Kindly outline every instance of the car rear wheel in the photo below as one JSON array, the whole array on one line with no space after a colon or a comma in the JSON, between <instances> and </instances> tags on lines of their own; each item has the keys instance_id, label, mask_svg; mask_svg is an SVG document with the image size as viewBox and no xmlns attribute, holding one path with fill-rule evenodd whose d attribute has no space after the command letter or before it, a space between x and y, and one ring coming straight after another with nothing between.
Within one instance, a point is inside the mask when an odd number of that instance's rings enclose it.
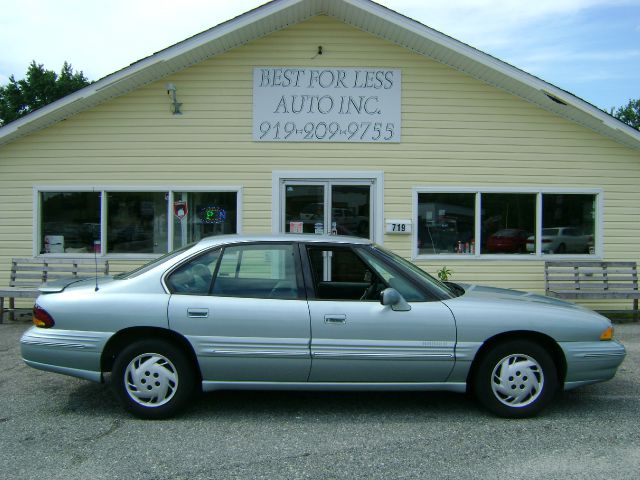
<instances>
[{"instance_id":1,"label":"car rear wheel","mask_svg":"<svg viewBox=\"0 0 640 480\"><path fill-rule=\"evenodd\" d=\"M123 404L126 410L138 417L148 419L159 419L171 417L184 407L194 390L195 384L195 376L187 355L179 348L165 340L142 340L131 344L118 355L115 361L112 374L112 381L116 394Z\"/></svg>"},{"instance_id":2,"label":"car rear wheel","mask_svg":"<svg viewBox=\"0 0 640 480\"><path fill-rule=\"evenodd\" d=\"M475 393L478 399L487 409L500 416L510 418L523 418L533 416L542 410L552 399L556 392L558 383L556 370L553 360L546 350L538 344L524 340L507 342L493 347L481 360L476 371L475 386Z\"/></svg>"}]
</instances>

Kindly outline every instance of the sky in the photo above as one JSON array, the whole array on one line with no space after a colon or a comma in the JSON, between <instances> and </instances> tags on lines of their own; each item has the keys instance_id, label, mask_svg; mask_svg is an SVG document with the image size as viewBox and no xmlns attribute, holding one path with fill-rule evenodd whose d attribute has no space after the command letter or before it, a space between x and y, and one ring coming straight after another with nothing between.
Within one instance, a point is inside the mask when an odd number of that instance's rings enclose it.
<instances>
[{"instance_id":1,"label":"sky","mask_svg":"<svg viewBox=\"0 0 640 480\"><path fill-rule=\"evenodd\" d=\"M383 5L538 77L583 99L604 110L626 105L630 99L640 98L640 0L378 0ZM134 62L265 3L258 0L0 0L0 85L6 85L11 74L17 79L23 78L32 59L57 73L66 60L92 80L96 80L125 67Z\"/></svg>"}]
</instances>

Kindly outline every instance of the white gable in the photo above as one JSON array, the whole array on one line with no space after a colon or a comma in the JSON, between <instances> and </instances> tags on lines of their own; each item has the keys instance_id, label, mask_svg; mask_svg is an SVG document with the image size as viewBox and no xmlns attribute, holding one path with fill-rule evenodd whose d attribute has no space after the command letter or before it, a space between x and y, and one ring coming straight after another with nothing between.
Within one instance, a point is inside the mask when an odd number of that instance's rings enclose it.
<instances>
[{"instance_id":1,"label":"white gable","mask_svg":"<svg viewBox=\"0 0 640 480\"><path fill-rule=\"evenodd\" d=\"M585 101L536 77L389 9L368 0L276 0L269 3L139 61L0 129L0 144L6 143L57 122L86 109L160 79L170 74L291 25L320 14L330 15L348 24L450 66L475 78L509 92L560 116L582 125L632 148L640 149L640 132L634 129Z\"/></svg>"}]
</instances>

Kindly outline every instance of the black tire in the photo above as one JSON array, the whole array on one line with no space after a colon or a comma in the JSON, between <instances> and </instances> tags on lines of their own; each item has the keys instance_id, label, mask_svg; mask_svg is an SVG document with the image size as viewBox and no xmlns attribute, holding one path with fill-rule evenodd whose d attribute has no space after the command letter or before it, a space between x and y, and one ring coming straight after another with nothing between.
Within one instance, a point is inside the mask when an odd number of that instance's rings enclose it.
<instances>
[{"instance_id":1,"label":"black tire","mask_svg":"<svg viewBox=\"0 0 640 480\"><path fill-rule=\"evenodd\" d=\"M556 367L550 354L541 345L525 340L515 340L496 345L480 359L474 381L474 391L479 402L490 411L499 416L507 418L524 418L533 416L540 412L553 398L557 390L558 384Z\"/></svg>"},{"instance_id":2,"label":"black tire","mask_svg":"<svg viewBox=\"0 0 640 480\"><path fill-rule=\"evenodd\" d=\"M563 243L561 243L557 248L555 252L557 254L564 254L566 251L566 245Z\"/></svg>"},{"instance_id":3,"label":"black tire","mask_svg":"<svg viewBox=\"0 0 640 480\"><path fill-rule=\"evenodd\" d=\"M116 394L127 411L140 418L147 419L162 419L172 417L182 409L189 400L195 389L196 375L189 359L183 350L168 341L152 339L134 342L122 350L116 358L112 372L112 384Z\"/></svg>"}]
</instances>

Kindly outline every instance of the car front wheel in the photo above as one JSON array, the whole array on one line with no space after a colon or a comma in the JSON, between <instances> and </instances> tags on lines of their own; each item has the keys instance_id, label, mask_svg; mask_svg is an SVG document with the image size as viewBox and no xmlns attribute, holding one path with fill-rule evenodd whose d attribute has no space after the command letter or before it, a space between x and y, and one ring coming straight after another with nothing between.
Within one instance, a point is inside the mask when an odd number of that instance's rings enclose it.
<instances>
[{"instance_id":1,"label":"car front wheel","mask_svg":"<svg viewBox=\"0 0 640 480\"><path fill-rule=\"evenodd\" d=\"M195 386L195 376L187 356L181 349L166 341L160 340L142 340L131 344L118 355L115 361L112 374L112 382L116 393L126 409L137 417L148 419L161 419L173 416L184 406L191 396Z\"/></svg>"},{"instance_id":2,"label":"car front wheel","mask_svg":"<svg viewBox=\"0 0 640 480\"><path fill-rule=\"evenodd\" d=\"M556 368L550 355L544 348L537 344L529 341L511 341L495 346L483 357L478 366L475 381L475 392L478 399L487 409L500 416L510 418L523 418L533 416L543 409L552 399L555 394L558 384Z\"/></svg>"}]
</instances>

